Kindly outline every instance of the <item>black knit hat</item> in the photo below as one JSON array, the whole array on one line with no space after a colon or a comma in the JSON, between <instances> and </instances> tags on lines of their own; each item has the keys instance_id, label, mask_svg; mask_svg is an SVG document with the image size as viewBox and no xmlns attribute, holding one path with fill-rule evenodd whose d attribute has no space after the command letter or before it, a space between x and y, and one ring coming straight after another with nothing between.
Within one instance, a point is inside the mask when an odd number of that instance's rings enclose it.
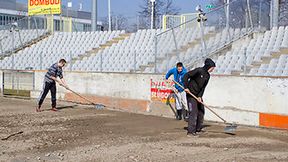
<instances>
[{"instance_id":1,"label":"black knit hat","mask_svg":"<svg viewBox=\"0 0 288 162\"><path fill-rule=\"evenodd\" d=\"M206 60L205 58L204 67L206 71L207 69L207 71L212 67L216 67L216 65L214 61L212 59L208 58Z\"/></svg>"}]
</instances>

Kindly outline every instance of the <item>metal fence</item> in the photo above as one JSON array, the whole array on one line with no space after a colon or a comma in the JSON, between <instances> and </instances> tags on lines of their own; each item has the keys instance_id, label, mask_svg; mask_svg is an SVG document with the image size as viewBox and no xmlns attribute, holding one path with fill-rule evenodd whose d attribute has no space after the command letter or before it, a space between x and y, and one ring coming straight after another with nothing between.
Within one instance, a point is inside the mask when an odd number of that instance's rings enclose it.
<instances>
[{"instance_id":1,"label":"metal fence","mask_svg":"<svg viewBox=\"0 0 288 162\"><path fill-rule=\"evenodd\" d=\"M163 22L163 25L167 30L156 35L154 43L155 63L154 61L155 69L155 73L161 73L174 66L179 61L183 62L189 67L194 67L198 62L202 62L204 58L209 57L224 47L256 30L269 28L269 20L262 15L269 14L269 10L263 10L268 7L267 4L260 0L258 4L249 0L228 0L228 3L221 5L206 13L198 11L194 17L190 15L190 20L183 22L183 16L178 17L172 16L169 19L169 15ZM195 32L198 32L193 34L196 38L186 39L182 40L187 34ZM259 9L259 3L262 5ZM218 41L216 43L211 41Z\"/></svg>"},{"instance_id":2,"label":"metal fence","mask_svg":"<svg viewBox=\"0 0 288 162\"><path fill-rule=\"evenodd\" d=\"M30 92L32 89L33 91L35 87L34 76L34 72L24 71L13 71L9 70L11 71L6 71L2 72L3 79L1 85L2 83L3 94L5 95L9 95L24 96L28 97L30 96Z\"/></svg>"}]
</instances>

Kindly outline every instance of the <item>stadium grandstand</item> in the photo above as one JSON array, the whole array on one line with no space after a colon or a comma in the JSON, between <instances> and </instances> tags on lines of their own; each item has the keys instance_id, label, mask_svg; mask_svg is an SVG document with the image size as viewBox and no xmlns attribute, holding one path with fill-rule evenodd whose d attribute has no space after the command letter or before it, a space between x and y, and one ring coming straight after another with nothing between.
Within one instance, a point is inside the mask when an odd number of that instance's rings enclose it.
<instances>
[{"instance_id":1,"label":"stadium grandstand","mask_svg":"<svg viewBox=\"0 0 288 162\"><path fill-rule=\"evenodd\" d=\"M255 13L253 6L245 5L247 13L238 20L233 15L225 14L225 10L236 6L238 4L234 1L209 11L205 16L209 19L206 21L197 21L198 17L196 13L173 16L163 16L162 27L155 29L144 29L131 33L124 30L114 31L100 31L101 25L100 21L96 31L92 31L91 26L91 13L80 11L75 11L64 8L62 10L68 10L62 15L42 15L28 16L27 7L12 0L8 1L0 1L1 8L5 6L7 8L1 9L0 18L1 35L0 39L1 51L1 56L0 65L1 69L29 70L44 70L51 64L61 58L65 58L70 61L67 70L74 71L105 72L153 73L165 73L166 70L174 66L177 61L182 61L190 68L200 65L202 65L198 63L206 57L210 57L216 60L218 67L214 74L241 75L286 76L288 73L287 51L288 47L288 27L282 26L274 23L271 16L270 25L260 23L259 13ZM244 14L239 12L234 14Z\"/></svg>"},{"instance_id":2,"label":"stadium grandstand","mask_svg":"<svg viewBox=\"0 0 288 162\"><path fill-rule=\"evenodd\" d=\"M122 161L163 161L167 162L190 161L267 161L271 162L288 161L288 0L101 0L0 0L0 153L0 161L68 161Z\"/></svg>"}]
</instances>

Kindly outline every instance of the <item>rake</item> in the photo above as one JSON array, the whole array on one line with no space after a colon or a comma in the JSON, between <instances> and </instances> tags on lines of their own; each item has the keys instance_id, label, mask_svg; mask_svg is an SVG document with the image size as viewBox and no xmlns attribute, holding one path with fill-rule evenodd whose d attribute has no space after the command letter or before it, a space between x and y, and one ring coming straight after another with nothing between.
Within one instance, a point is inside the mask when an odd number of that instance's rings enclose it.
<instances>
[{"instance_id":1,"label":"rake","mask_svg":"<svg viewBox=\"0 0 288 162\"><path fill-rule=\"evenodd\" d=\"M78 93L67 87L63 87L65 88L73 93L83 99L90 103L94 106L95 106L96 109L102 109L106 106L102 104L97 104L85 97Z\"/></svg>"},{"instance_id":2,"label":"rake","mask_svg":"<svg viewBox=\"0 0 288 162\"><path fill-rule=\"evenodd\" d=\"M210 111L225 123L226 125L224 129L224 132L230 134L235 134L236 128L237 130L237 125L234 123L226 123L228 122L224 119L213 110L212 109L212 108L207 105L203 102L202 101L198 101L197 97L189 91L188 94L190 95L199 102L203 105ZM174 80L172 80L173 82L183 89L186 89L183 86Z\"/></svg>"}]
</instances>

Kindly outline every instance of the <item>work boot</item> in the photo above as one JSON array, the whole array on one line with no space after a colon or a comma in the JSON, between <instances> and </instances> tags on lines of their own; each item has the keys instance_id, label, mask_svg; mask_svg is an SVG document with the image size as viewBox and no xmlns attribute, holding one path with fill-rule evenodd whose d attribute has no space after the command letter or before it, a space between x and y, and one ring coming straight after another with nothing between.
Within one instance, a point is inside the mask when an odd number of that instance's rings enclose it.
<instances>
[{"instance_id":1,"label":"work boot","mask_svg":"<svg viewBox=\"0 0 288 162\"><path fill-rule=\"evenodd\" d=\"M41 112L40 106L39 106L37 107L36 108L36 112Z\"/></svg>"},{"instance_id":2,"label":"work boot","mask_svg":"<svg viewBox=\"0 0 288 162\"><path fill-rule=\"evenodd\" d=\"M178 120L182 120L182 110L177 110L177 114L176 119Z\"/></svg>"},{"instance_id":3,"label":"work boot","mask_svg":"<svg viewBox=\"0 0 288 162\"><path fill-rule=\"evenodd\" d=\"M54 111L57 112L58 110L58 109L54 107L50 109L52 110L50 111Z\"/></svg>"}]
</instances>

